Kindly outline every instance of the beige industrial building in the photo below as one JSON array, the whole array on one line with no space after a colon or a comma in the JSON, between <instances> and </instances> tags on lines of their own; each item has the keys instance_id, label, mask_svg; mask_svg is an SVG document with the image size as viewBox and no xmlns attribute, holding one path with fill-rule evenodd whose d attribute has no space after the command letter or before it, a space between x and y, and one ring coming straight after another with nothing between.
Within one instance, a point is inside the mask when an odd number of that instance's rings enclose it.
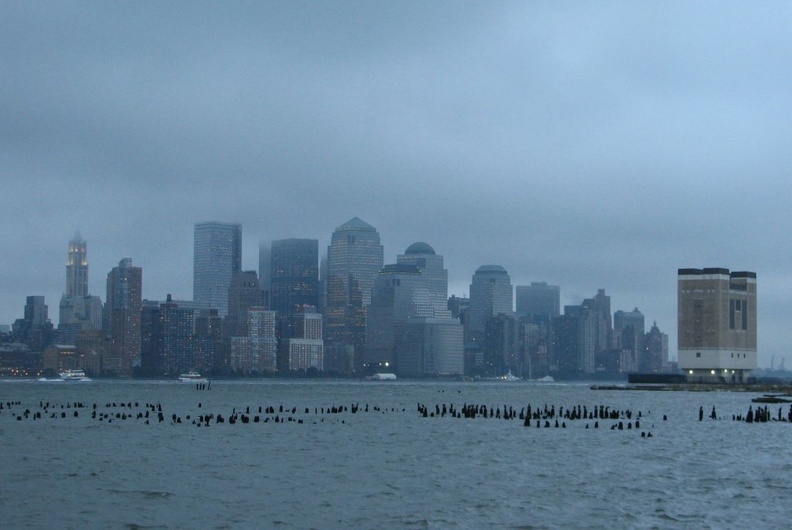
<instances>
[{"instance_id":1,"label":"beige industrial building","mask_svg":"<svg viewBox=\"0 0 792 530\"><path fill-rule=\"evenodd\" d=\"M724 268L707 268L703 269L678 269L678 365L691 382L744 382L750 371L757 368L757 297L756 274L752 272L732 272Z\"/></svg>"}]
</instances>

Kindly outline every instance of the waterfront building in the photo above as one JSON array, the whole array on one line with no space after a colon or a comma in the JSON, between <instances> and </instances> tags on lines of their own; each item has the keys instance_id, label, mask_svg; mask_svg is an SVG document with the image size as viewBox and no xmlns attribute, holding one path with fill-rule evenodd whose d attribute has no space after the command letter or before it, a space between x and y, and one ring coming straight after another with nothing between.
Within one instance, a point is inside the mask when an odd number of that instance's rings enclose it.
<instances>
[{"instance_id":1,"label":"waterfront building","mask_svg":"<svg viewBox=\"0 0 792 530\"><path fill-rule=\"evenodd\" d=\"M519 285L515 287L516 312L521 315L530 315L534 321L539 321L548 322L560 315L560 286L549 285L545 282L531 282L530 285Z\"/></svg>"},{"instance_id":2,"label":"waterfront building","mask_svg":"<svg viewBox=\"0 0 792 530\"><path fill-rule=\"evenodd\" d=\"M116 375L128 376L132 375L133 367L140 366L141 358L141 344L142 271L140 267L133 266L131 258L124 258L119 263L107 276L107 290L105 311L107 318L109 335L111 340L107 358L104 364L105 370Z\"/></svg>"},{"instance_id":3,"label":"waterfront building","mask_svg":"<svg viewBox=\"0 0 792 530\"><path fill-rule=\"evenodd\" d=\"M404 323L404 329L403 334L397 345L397 361L398 375L406 377L437 376L458 376L464 373L463 327L458 320L451 318L418 317L407 319Z\"/></svg>"},{"instance_id":4,"label":"waterfront building","mask_svg":"<svg viewBox=\"0 0 792 530\"><path fill-rule=\"evenodd\" d=\"M757 368L757 291L756 272L731 272L725 268L706 268L702 269L684 268L678 270L678 364L691 381L743 382L750 372Z\"/></svg>"},{"instance_id":5,"label":"waterfront building","mask_svg":"<svg viewBox=\"0 0 792 530\"><path fill-rule=\"evenodd\" d=\"M374 227L356 217L335 229L328 250L328 263L327 298L325 310L325 337L330 342L345 346L347 348L333 346L333 352L345 352L350 357L344 362L334 362L334 366L342 368L346 367L345 371L358 371L362 370L366 328L366 307L370 304L372 287L384 261L384 251L379 234Z\"/></svg>"},{"instance_id":6,"label":"waterfront building","mask_svg":"<svg viewBox=\"0 0 792 530\"><path fill-rule=\"evenodd\" d=\"M233 275L241 271L241 225L215 222L195 223L194 235L193 299L198 302L207 302L210 309L217 309L219 315L224 317L228 310L228 291Z\"/></svg>"}]
</instances>

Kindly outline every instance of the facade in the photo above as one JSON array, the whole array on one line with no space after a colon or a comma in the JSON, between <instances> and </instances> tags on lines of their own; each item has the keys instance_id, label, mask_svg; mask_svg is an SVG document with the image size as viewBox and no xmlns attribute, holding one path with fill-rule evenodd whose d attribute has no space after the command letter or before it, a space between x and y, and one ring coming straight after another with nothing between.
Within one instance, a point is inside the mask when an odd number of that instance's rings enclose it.
<instances>
[{"instance_id":1,"label":"facade","mask_svg":"<svg viewBox=\"0 0 792 530\"><path fill-rule=\"evenodd\" d=\"M415 265L421 272L424 285L429 295L429 299L435 317L446 317L451 315L448 309L448 272L444 267L444 261L443 256L436 254L435 250L426 243L418 242L409 246L404 254L397 256L397 264Z\"/></svg>"},{"instance_id":2,"label":"facade","mask_svg":"<svg viewBox=\"0 0 792 530\"><path fill-rule=\"evenodd\" d=\"M549 285L545 282L531 282L531 285L521 285L515 287L516 306L516 312L521 315L531 315L533 319L548 322L560 315L560 286Z\"/></svg>"},{"instance_id":3,"label":"facade","mask_svg":"<svg viewBox=\"0 0 792 530\"><path fill-rule=\"evenodd\" d=\"M333 346L335 352L345 352L353 357L346 362L340 359L333 364L339 368L351 365L353 370L360 371L363 366L363 347L365 343L366 325L366 309L371 300L371 291L375 280L384 263L384 250L380 242L380 236L374 227L356 217L336 228L331 238L331 243L328 248L327 283L327 297L325 309L325 336L327 341L349 347Z\"/></svg>"},{"instance_id":4,"label":"facade","mask_svg":"<svg viewBox=\"0 0 792 530\"><path fill-rule=\"evenodd\" d=\"M678 365L691 381L707 381L742 382L751 370L757 368L757 293L756 272L732 272L724 268L706 268L702 269L678 269Z\"/></svg>"},{"instance_id":5,"label":"facade","mask_svg":"<svg viewBox=\"0 0 792 530\"><path fill-rule=\"evenodd\" d=\"M228 307L228 292L231 280L234 274L241 271L241 237L242 229L240 224L232 224L213 222L195 223L194 232L194 260L193 283L193 297L196 302L207 302L209 309L217 309L219 315L224 317L227 313Z\"/></svg>"},{"instance_id":6,"label":"facade","mask_svg":"<svg viewBox=\"0 0 792 530\"><path fill-rule=\"evenodd\" d=\"M419 318L410 318L405 322L403 336L397 347L397 361L398 375L406 377L437 376L451 376L462 375L464 371L463 329L461 324L458 320L451 318Z\"/></svg>"},{"instance_id":7,"label":"facade","mask_svg":"<svg viewBox=\"0 0 792 530\"><path fill-rule=\"evenodd\" d=\"M317 312L314 306L299 306L296 313L291 317L292 323L293 337L286 339L287 347L287 362L289 370L302 370L315 369L320 371L324 370L324 346L322 324L322 315Z\"/></svg>"},{"instance_id":8,"label":"facade","mask_svg":"<svg viewBox=\"0 0 792 530\"><path fill-rule=\"evenodd\" d=\"M409 318L430 318L434 316L434 309L431 296L425 282L421 269L412 264L392 264L386 266L380 271L372 289L371 302L368 308L366 326L366 344L365 363L373 372L386 371L393 371L396 364L396 351L404 333L404 328Z\"/></svg>"},{"instance_id":9,"label":"facade","mask_svg":"<svg viewBox=\"0 0 792 530\"><path fill-rule=\"evenodd\" d=\"M225 336L247 336L247 310L252 307L262 307L262 293L259 280L255 271L239 271L232 276L228 292L228 305L224 328Z\"/></svg>"},{"instance_id":10,"label":"facade","mask_svg":"<svg viewBox=\"0 0 792 530\"><path fill-rule=\"evenodd\" d=\"M486 323L489 318L500 313L513 312L513 291L509 275L503 267L496 265L485 265L478 268L473 276L470 288L470 295L465 334L465 342L484 344L486 333Z\"/></svg>"},{"instance_id":11,"label":"facade","mask_svg":"<svg viewBox=\"0 0 792 530\"><path fill-rule=\"evenodd\" d=\"M307 305L317 307L319 298L319 267L318 240L312 239L287 239L272 241L271 250L270 309L278 311L280 315L285 316L295 314L297 306Z\"/></svg>"},{"instance_id":12,"label":"facade","mask_svg":"<svg viewBox=\"0 0 792 530\"><path fill-rule=\"evenodd\" d=\"M124 258L119 263L107 276L107 290L105 311L109 328L108 329L111 340L108 355L103 367L108 371L117 375L127 376L132 374L133 367L140 366L141 358L141 318L142 296L142 268L134 267L130 258Z\"/></svg>"},{"instance_id":13,"label":"facade","mask_svg":"<svg viewBox=\"0 0 792 530\"><path fill-rule=\"evenodd\" d=\"M247 323L248 335L231 337L229 360L229 367L232 372L242 375L250 375L268 373L273 373L277 371L277 340L276 327L277 317L276 312L259 307L260 308L249 308L247 312L248 324Z\"/></svg>"}]
</instances>

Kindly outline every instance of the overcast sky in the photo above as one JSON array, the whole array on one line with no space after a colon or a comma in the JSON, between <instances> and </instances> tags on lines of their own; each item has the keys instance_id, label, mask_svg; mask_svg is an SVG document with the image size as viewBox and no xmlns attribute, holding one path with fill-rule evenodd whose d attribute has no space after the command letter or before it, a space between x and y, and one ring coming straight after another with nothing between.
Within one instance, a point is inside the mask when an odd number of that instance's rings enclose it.
<instances>
[{"instance_id":1,"label":"overcast sky","mask_svg":"<svg viewBox=\"0 0 792 530\"><path fill-rule=\"evenodd\" d=\"M67 245L77 229L88 242L91 293L105 298L106 274L125 256L143 268L144 298L192 298L193 224L210 219L243 224L243 269L256 269L259 242L292 237L317 238L324 253L334 228L356 216L378 228L389 264L413 242L426 241L445 257L452 294L467 295L472 274L483 264L503 265L516 285L542 280L561 286L562 304L579 304L602 287L611 297L613 311L638 309L668 335L672 358L676 357L676 274L679 267L721 267L758 273L760 367L788 355L792 300L792 4L785 2L395 2L30 2L0 1L0 135L1 207L0 324L22 317L26 295L45 295L54 325L65 284Z\"/></svg>"}]
</instances>

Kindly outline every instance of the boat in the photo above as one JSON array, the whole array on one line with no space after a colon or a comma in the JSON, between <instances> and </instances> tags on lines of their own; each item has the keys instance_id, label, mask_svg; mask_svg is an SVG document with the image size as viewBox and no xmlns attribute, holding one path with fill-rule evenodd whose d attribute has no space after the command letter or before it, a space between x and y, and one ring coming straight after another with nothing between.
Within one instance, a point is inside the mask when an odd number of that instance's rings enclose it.
<instances>
[{"instance_id":1,"label":"boat","mask_svg":"<svg viewBox=\"0 0 792 530\"><path fill-rule=\"evenodd\" d=\"M369 378L374 381L392 381L397 380L397 376L393 373L376 373Z\"/></svg>"},{"instance_id":2,"label":"boat","mask_svg":"<svg viewBox=\"0 0 792 530\"><path fill-rule=\"evenodd\" d=\"M177 380L181 383L207 383L209 380L196 371L192 370L187 373L180 374Z\"/></svg>"},{"instance_id":3,"label":"boat","mask_svg":"<svg viewBox=\"0 0 792 530\"><path fill-rule=\"evenodd\" d=\"M541 378L537 379L537 382L555 382L554 378L552 376L548 375Z\"/></svg>"},{"instance_id":4,"label":"boat","mask_svg":"<svg viewBox=\"0 0 792 530\"><path fill-rule=\"evenodd\" d=\"M84 371L80 369L71 369L58 373L61 380L69 382L84 382L93 381L88 377L87 377Z\"/></svg>"},{"instance_id":5,"label":"boat","mask_svg":"<svg viewBox=\"0 0 792 530\"><path fill-rule=\"evenodd\" d=\"M510 370L506 374L497 378L497 379L501 381L512 382L521 381L522 379L512 374Z\"/></svg>"}]
</instances>

